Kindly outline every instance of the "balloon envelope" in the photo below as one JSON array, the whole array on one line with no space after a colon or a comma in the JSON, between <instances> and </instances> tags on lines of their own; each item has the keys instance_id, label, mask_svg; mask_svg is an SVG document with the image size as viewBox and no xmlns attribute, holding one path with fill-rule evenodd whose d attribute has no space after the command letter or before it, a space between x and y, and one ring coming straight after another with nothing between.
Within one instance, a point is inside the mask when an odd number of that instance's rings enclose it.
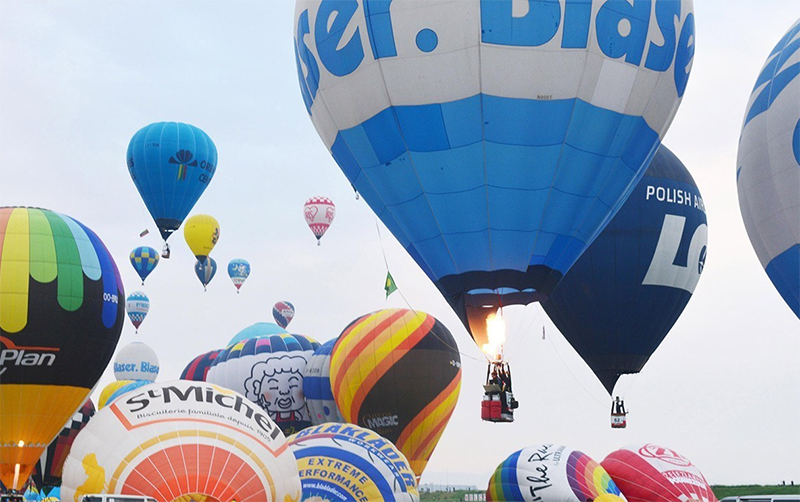
<instances>
[{"instance_id":1,"label":"balloon envelope","mask_svg":"<svg viewBox=\"0 0 800 502\"><path fill-rule=\"evenodd\" d=\"M126 311L131 322L137 330L141 325L149 311L150 303L149 299L146 294L140 291L135 291L129 295L126 301Z\"/></svg>"},{"instance_id":2,"label":"balloon envelope","mask_svg":"<svg viewBox=\"0 0 800 502\"><path fill-rule=\"evenodd\" d=\"M227 344L228 347L239 342L253 338L263 337L273 335L290 334L285 329L273 323L260 322L247 327L235 335Z\"/></svg>"},{"instance_id":3,"label":"balloon envelope","mask_svg":"<svg viewBox=\"0 0 800 502\"><path fill-rule=\"evenodd\" d=\"M62 428L64 424L86 400L113 355L122 328L124 309L120 303L125 298L122 281L113 258L97 235L74 219L48 210L16 207L0 209L0 343L3 353L0 384L0 480L8 489L20 489L46 447ZM15 476L16 463L20 468Z\"/></svg>"},{"instance_id":4,"label":"balloon envelope","mask_svg":"<svg viewBox=\"0 0 800 502\"><path fill-rule=\"evenodd\" d=\"M781 39L769 55L758 77L747 107L739 144L737 176L737 186L741 212L749 238L761 264L778 292L796 316L800 319L800 189L800 81L797 61L800 32L799 19Z\"/></svg>"},{"instance_id":5,"label":"balloon envelope","mask_svg":"<svg viewBox=\"0 0 800 502\"><path fill-rule=\"evenodd\" d=\"M563 445L540 444L522 449L512 454L497 467L489 482L486 500L492 502L626 502L625 498L604 468L586 454Z\"/></svg>"},{"instance_id":6,"label":"balloon envelope","mask_svg":"<svg viewBox=\"0 0 800 502\"><path fill-rule=\"evenodd\" d=\"M389 441L372 431L350 424L325 423L316 427L306 429L288 438L291 449L297 460L303 492L302 501L319 501L323 500L416 502L420 500L414 473L402 453Z\"/></svg>"},{"instance_id":7,"label":"balloon envelope","mask_svg":"<svg viewBox=\"0 0 800 502\"><path fill-rule=\"evenodd\" d=\"M215 218L209 215L201 215L191 216L186 222L184 229L184 236L187 243L193 253L200 262L204 262L206 258L213 249L218 241L220 234L220 229L219 224Z\"/></svg>"},{"instance_id":8,"label":"balloon envelope","mask_svg":"<svg viewBox=\"0 0 800 502\"><path fill-rule=\"evenodd\" d=\"M500 305L536 301L549 293L619 208L645 170L674 117L687 83L694 50L694 14L691 0L661 0L657 9L652 3L609 0L570 2L562 19L562 2L521 2L529 9L517 13L509 1L401 2L378 4L300 0L296 1L294 48L301 93L316 131L351 184L443 294L480 345L485 343L485 318Z\"/></svg>"},{"instance_id":9,"label":"balloon envelope","mask_svg":"<svg viewBox=\"0 0 800 502\"><path fill-rule=\"evenodd\" d=\"M295 309L292 303L282 301L276 303L273 307L272 313L275 321L280 327L285 329L291 321L295 315Z\"/></svg>"},{"instance_id":10,"label":"balloon envelope","mask_svg":"<svg viewBox=\"0 0 800 502\"><path fill-rule=\"evenodd\" d=\"M205 132L189 124L170 122L152 123L141 129L133 136L128 147L127 160L129 173L151 215L155 221L163 238L168 239L171 234L178 229L211 180L215 172L217 163L217 151L214 144Z\"/></svg>"},{"instance_id":11,"label":"balloon envelope","mask_svg":"<svg viewBox=\"0 0 800 502\"><path fill-rule=\"evenodd\" d=\"M570 270L542 306L556 326L593 371L610 394L619 377L623 374L639 372L676 322L692 296L705 264L708 229L703 199L690 173L675 155L662 145L643 177L621 209Z\"/></svg>"},{"instance_id":12,"label":"balloon envelope","mask_svg":"<svg viewBox=\"0 0 800 502\"><path fill-rule=\"evenodd\" d=\"M199 494L220 501L254 502L299 500L301 489L296 462L282 433L262 411L236 392L202 382L175 381L149 384L119 399L97 413L75 441L65 466L62 489L63 500L72 501L87 493L106 493L150 496L160 501L172 501L184 495Z\"/></svg>"},{"instance_id":13,"label":"balloon envelope","mask_svg":"<svg viewBox=\"0 0 800 502\"><path fill-rule=\"evenodd\" d=\"M31 477L34 482L44 491L44 486L51 486L60 485L62 472L65 460L77 435L85 426L96 411L94 404L89 398L65 425L61 431L49 445L40 459ZM57 494L51 490L47 492L47 496L56 498Z\"/></svg>"},{"instance_id":14,"label":"balloon envelope","mask_svg":"<svg viewBox=\"0 0 800 502\"><path fill-rule=\"evenodd\" d=\"M304 205L304 216L307 224L318 241L319 241L326 232L335 218L336 210L334 203L326 197L319 196L308 199Z\"/></svg>"},{"instance_id":15,"label":"balloon envelope","mask_svg":"<svg viewBox=\"0 0 800 502\"><path fill-rule=\"evenodd\" d=\"M344 422L344 418L339 410L333 395L330 377L330 365L331 355L337 339L332 339L318 347L310 358L305 370L303 382L303 389L312 424L317 425L328 422Z\"/></svg>"},{"instance_id":16,"label":"balloon envelope","mask_svg":"<svg viewBox=\"0 0 800 502\"><path fill-rule=\"evenodd\" d=\"M130 255L130 260L133 267L142 280L143 285L145 280L158 264L160 259L158 252L153 248L145 246L134 248Z\"/></svg>"},{"instance_id":17,"label":"balloon envelope","mask_svg":"<svg viewBox=\"0 0 800 502\"><path fill-rule=\"evenodd\" d=\"M303 395L303 381L304 371L308 361L319 345L314 339L301 335L277 334L247 339L228 346L215 359L207 375L207 381L238 391L266 411L284 433L291 434L311 425L309 414Z\"/></svg>"},{"instance_id":18,"label":"balloon envelope","mask_svg":"<svg viewBox=\"0 0 800 502\"><path fill-rule=\"evenodd\" d=\"M228 267L228 274L232 281L238 291L250 275L250 263L243 259L234 259L229 262Z\"/></svg>"},{"instance_id":19,"label":"balloon envelope","mask_svg":"<svg viewBox=\"0 0 800 502\"><path fill-rule=\"evenodd\" d=\"M217 266L216 262L213 258L207 257L203 261L197 260L195 264L195 272L198 279L201 282L205 289L215 275L217 270Z\"/></svg>"},{"instance_id":20,"label":"balloon envelope","mask_svg":"<svg viewBox=\"0 0 800 502\"><path fill-rule=\"evenodd\" d=\"M153 349L147 345L141 342L133 342L120 349L114 360L114 375L117 380L144 380L153 381L157 378L159 371L159 361L157 355Z\"/></svg>"},{"instance_id":21,"label":"balloon envelope","mask_svg":"<svg viewBox=\"0 0 800 502\"><path fill-rule=\"evenodd\" d=\"M630 502L678 502L690 500L700 502L716 502L717 500L711 488L702 474L690 460L671 449L652 444L646 444L641 446L629 446L611 453L603 460L601 464L620 488Z\"/></svg>"},{"instance_id":22,"label":"balloon envelope","mask_svg":"<svg viewBox=\"0 0 800 502\"><path fill-rule=\"evenodd\" d=\"M181 374L180 378L181 380L204 381L211 366L221 350L213 350L200 355L193 359L186 367Z\"/></svg>"},{"instance_id":23,"label":"balloon envelope","mask_svg":"<svg viewBox=\"0 0 800 502\"><path fill-rule=\"evenodd\" d=\"M460 392L461 374L460 356L455 340L445 326L429 314L403 309L386 309L362 316L351 323L339 337L331 356L330 376L334 398L345 420L373 430L394 443L407 458L417 477L421 475L453 412Z\"/></svg>"}]
</instances>

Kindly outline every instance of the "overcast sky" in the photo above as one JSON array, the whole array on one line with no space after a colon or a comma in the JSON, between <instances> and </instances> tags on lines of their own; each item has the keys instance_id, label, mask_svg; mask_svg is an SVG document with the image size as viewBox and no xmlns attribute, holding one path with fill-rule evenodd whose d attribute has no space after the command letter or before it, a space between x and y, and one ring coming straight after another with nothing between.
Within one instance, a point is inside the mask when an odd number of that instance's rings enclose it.
<instances>
[{"instance_id":1,"label":"overcast sky","mask_svg":"<svg viewBox=\"0 0 800 502\"><path fill-rule=\"evenodd\" d=\"M437 316L452 331L463 353L464 374L460 401L421 482L485 485L491 472L509 453L538 442L562 442L599 459L626 443L654 442L676 449L697 464L712 484L800 482L800 323L778 295L757 260L742 223L735 185L737 143L745 106L759 70L776 42L800 15L798 0L696 0L697 51L685 99L664 142L690 169L706 202L710 249L703 277L682 316L640 375L622 377L620 384L630 412L627 430L609 429L609 399L598 381L536 305L511 314L509 350L520 407L514 425L482 423L478 415L485 369L481 354L444 299L384 227L379 241L374 213L359 200L321 142L306 113L298 88L292 43L294 2L287 0L235 1L0 1L0 205L42 206L74 217L97 232L117 259L128 294L141 286L127 256L136 245L161 246L159 236L126 170L126 146L136 130L155 121L182 121L201 127L215 141L220 157L215 178L192 212L213 214L221 224L221 239L213 253L221 269L205 294L193 271L194 259L179 234L172 239L173 258L160 264L145 286L152 308L138 335L127 319L119 347L139 339L157 350L162 368L159 380L175 379L193 356L224 345L239 330L257 321L271 321L271 305L279 300L290 300L298 310L290 330L327 341L359 315L381 308L406 306L400 294L384 300L384 248L394 279L411 306ZM312 195L328 195L337 205L337 218L319 248L302 217L303 202ZM237 256L250 261L253 273L238 296L222 267ZM108 369L99 386L114 380Z\"/></svg>"}]
</instances>

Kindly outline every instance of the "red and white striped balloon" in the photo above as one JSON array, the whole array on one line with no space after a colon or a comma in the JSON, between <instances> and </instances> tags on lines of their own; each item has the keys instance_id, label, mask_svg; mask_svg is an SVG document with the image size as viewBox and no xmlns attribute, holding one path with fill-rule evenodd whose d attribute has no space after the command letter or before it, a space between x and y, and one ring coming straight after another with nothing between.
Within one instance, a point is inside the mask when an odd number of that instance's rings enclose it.
<instances>
[{"instance_id":1,"label":"red and white striped balloon","mask_svg":"<svg viewBox=\"0 0 800 502\"><path fill-rule=\"evenodd\" d=\"M307 200L304 206L304 214L306 222L318 241L318 246L321 238L325 233L335 218L336 210L335 204L328 197L316 196Z\"/></svg>"}]
</instances>

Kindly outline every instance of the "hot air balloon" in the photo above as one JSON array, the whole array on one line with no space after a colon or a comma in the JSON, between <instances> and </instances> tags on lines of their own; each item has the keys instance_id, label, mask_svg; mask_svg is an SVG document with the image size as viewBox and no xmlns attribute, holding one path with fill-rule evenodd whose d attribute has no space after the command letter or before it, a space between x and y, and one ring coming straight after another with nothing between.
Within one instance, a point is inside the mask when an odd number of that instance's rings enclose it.
<instances>
[{"instance_id":1,"label":"hot air balloon","mask_svg":"<svg viewBox=\"0 0 800 502\"><path fill-rule=\"evenodd\" d=\"M408 459L417 477L421 475L453 412L460 392L461 374L460 355L455 341L446 327L432 316L423 312L404 309L389 309L362 316L351 323L339 337L331 355L330 376L334 398L345 421L371 429L394 443Z\"/></svg>"},{"instance_id":2,"label":"hot air balloon","mask_svg":"<svg viewBox=\"0 0 800 502\"><path fill-rule=\"evenodd\" d=\"M332 392L330 376L330 361L332 351L337 339L332 339L318 347L309 360L304 372L303 389L312 424L317 425L329 422L345 422L340 411L339 411Z\"/></svg>"},{"instance_id":3,"label":"hot air balloon","mask_svg":"<svg viewBox=\"0 0 800 502\"><path fill-rule=\"evenodd\" d=\"M219 224L215 218L211 216L202 214L190 217L186 222L184 229L184 236L187 243L193 253L199 262L203 263L215 246L218 241L220 234L220 229Z\"/></svg>"},{"instance_id":4,"label":"hot air balloon","mask_svg":"<svg viewBox=\"0 0 800 502\"><path fill-rule=\"evenodd\" d=\"M313 125L348 180L447 299L480 347L487 343L486 320L500 305L527 304L547 296L615 213L641 177L673 119L685 90L694 51L694 14L691 0L663 0L656 3L603 0L569 2L562 17L562 2L528 2L530 8L518 14L509 1L416 2L362 3L296 0L294 46L301 92Z\"/></svg>"},{"instance_id":5,"label":"hot air balloon","mask_svg":"<svg viewBox=\"0 0 800 502\"><path fill-rule=\"evenodd\" d=\"M195 272L198 278L204 287L204 291L206 290L207 286L213 278L217 269L216 261L212 258L208 257L202 261L197 260L195 264Z\"/></svg>"},{"instance_id":6,"label":"hot air balloon","mask_svg":"<svg viewBox=\"0 0 800 502\"><path fill-rule=\"evenodd\" d=\"M690 460L671 449L652 444L626 447L611 453L600 463L624 494L629 502L679 502L683 501L716 502L717 499L703 475Z\"/></svg>"},{"instance_id":7,"label":"hot air balloon","mask_svg":"<svg viewBox=\"0 0 800 502\"><path fill-rule=\"evenodd\" d=\"M236 392L205 383L178 380L170 382L149 384L117 400L97 413L74 443L64 469L62 492L63 501L77 502L84 493L147 495L161 501L172 501L186 495L193 495L194 500L207 500L249 502L300 500L301 488L296 461L282 433L263 411Z\"/></svg>"},{"instance_id":8,"label":"hot air balloon","mask_svg":"<svg viewBox=\"0 0 800 502\"><path fill-rule=\"evenodd\" d=\"M602 466L585 454L563 445L540 444L522 449L512 454L497 467L489 482L486 494L486 500L492 502L626 502L620 490Z\"/></svg>"},{"instance_id":9,"label":"hot air balloon","mask_svg":"<svg viewBox=\"0 0 800 502\"><path fill-rule=\"evenodd\" d=\"M800 189L800 83L798 67L796 63L800 33L800 20L797 20L771 52L757 79L747 107L738 149L737 186L741 212L749 238L758 258L774 286L795 315L800 319Z\"/></svg>"},{"instance_id":10,"label":"hot air balloon","mask_svg":"<svg viewBox=\"0 0 800 502\"><path fill-rule=\"evenodd\" d=\"M98 236L85 226L70 217L44 209L7 207L0 209L0 348L3 355L0 364L0 407L0 480L8 489L17 490L22 487L45 448L86 400L113 355L124 321L124 289L115 262Z\"/></svg>"},{"instance_id":11,"label":"hot air balloon","mask_svg":"<svg viewBox=\"0 0 800 502\"><path fill-rule=\"evenodd\" d=\"M240 259L232 259L228 265L228 274L236 288L238 293L241 287L250 275L250 264L246 260Z\"/></svg>"},{"instance_id":12,"label":"hot air balloon","mask_svg":"<svg viewBox=\"0 0 800 502\"><path fill-rule=\"evenodd\" d=\"M136 329L137 334L138 333L138 329L144 320L149 311L150 303L149 299L145 293L140 291L134 291L128 297L126 303L126 310L129 318Z\"/></svg>"},{"instance_id":13,"label":"hot air balloon","mask_svg":"<svg viewBox=\"0 0 800 502\"><path fill-rule=\"evenodd\" d=\"M329 198L318 196L308 199L304 205L304 216L307 224L318 241L318 245L320 245L320 240L330 226L335 217L336 211L335 205Z\"/></svg>"},{"instance_id":14,"label":"hot air balloon","mask_svg":"<svg viewBox=\"0 0 800 502\"><path fill-rule=\"evenodd\" d=\"M295 313L295 309L292 303L288 302L282 301L276 303L273 307L272 313L275 321L280 327L285 329L294 317Z\"/></svg>"},{"instance_id":15,"label":"hot air balloon","mask_svg":"<svg viewBox=\"0 0 800 502\"><path fill-rule=\"evenodd\" d=\"M27 502L38 502L42 499L38 489L34 486L29 486L25 491L23 495L23 499Z\"/></svg>"},{"instance_id":16,"label":"hot air balloon","mask_svg":"<svg viewBox=\"0 0 800 502\"><path fill-rule=\"evenodd\" d=\"M110 383L101 390L97 403L97 410L102 409L112 402L128 392L153 382L147 380L117 380Z\"/></svg>"},{"instance_id":17,"label":"hot air balloon","mask_svg":"<svg viewBox=\"0 0 800 502\"><path fill-rule=\"evenodd\" d=\"M144 380L153 381L157 378L159 371L159 360L157 355L153 349L147 345L141 342L132 342L121 349L115 357L113 367L114 375L117 380Z\"/></svg>"},{"instance_id":18,"label":"hot air balloon","mask_svg":"<svg viewBox=\"0 0 800 502\"><path fill-rule=\"evenodd\" d=\"M289 445L297 460L302 488L302 501L341 500L416 502L420 500L414 473L403 455L391 442L372 431L350 424L326 423L315 427L306 429L288 438Z\"/></svg>"},{"instance_id":19,"label":"hot air balloon","mask_svg":"<svg viewBox=\"0 0 800 502\"><path fill-rule=\"evenodd\" d=\"M621 209L570 270L542 306L556 326L589 366L610 394L621 374L639 372L673 326L689 301L698 282L705 263L708 228L703 200L691 174L674 154L662 145L643 177Z\"/></svg>"},{"instance_id":20,"label":"hot air balloon","mask_svg":"<svg viewBox=\"0 0 800 502\"><path fill-rule=\"evenodd\" d=\"M180 379L182 380L201 381L205 381L208 371L221 350L212 350L196 357L188 364L181 374Z\"/></svg>"},{"instance_id":21,"label":"hot air balloon","mask_svg":"<svg viewBox=\"0 0 800 502\"><path fill-rule=\"evenodd\" d=\"M142 246L134 249L130 255L130 261L133 267L142 280L142 285L144 285L145 280L158 264L160 258L158 252L153 248L146 246Z\"/></svg>"},{"instance_id":22,"label":"hot air balloon","mask_svg":"<svg viewBox=\"0 0 800 502\"><path fill-rule=\"evenodd\" d=\"M230 345L216 357L206 377L207 381L229 388L241 393L268 413L271 419L288 435L311 425L309 414L303 395L303 381L304 371L308 361L319 345L315 340L302 335L278 334L247 339Z\"/></svg>"},{"instance_id":23,"label":"hot air balloon","mask_svg":"<svg viewBox=\"0 0 800 502\"><path fill-rule=\"evenodd\" d=\"M264 337L274 335L290 334L286 330L273 323L262 323L256 323L242 330L233 337L227 344L228 347L237 343L254 338Z\"/></svg>"},{"instance_id":24,"label":"hot air balloon","mask_svg":"<svg viewBox=\"0 0 800 502\"><path fill-rule=\"evenodd\" d=\"M171 122L152 123L139 130L132 138L127 150L127 164L130 175L151 215L155 221L165 242L162 258L169 258L169 247L166 241L180 226L206 188L215 173L217 162L217 150L210 138L199 128L187 124Z\"/></svg>"},{"instance_id":25,"label":"hot air balloon","mask_svg":"<svg viewBox=\"0 0 800 502\"><path fill-rule=\"evenodd\" d=\"M54 496L52 489L48 490L48 487L60 486L62 472L65 460L77 435L85 426L96 411L93 403L90 398L81 407L67 422L61 431L49 445L39 460L31 476L35 484L41 488L41 492L46 494L50 497Z\"/></svg>"}]
</instances>

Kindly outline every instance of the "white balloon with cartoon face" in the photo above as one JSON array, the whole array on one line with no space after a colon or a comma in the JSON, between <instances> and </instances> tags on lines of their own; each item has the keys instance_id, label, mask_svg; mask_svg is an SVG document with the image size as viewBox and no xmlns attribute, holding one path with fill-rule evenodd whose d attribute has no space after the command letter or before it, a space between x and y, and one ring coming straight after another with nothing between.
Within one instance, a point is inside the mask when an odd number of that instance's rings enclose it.
<instances>
[{"instance_id":1,"label":"white balloon with cartoon face","mask_svg":"<svg viewBox=\"0 0 800 502\"><path fill-rule=\"evenodd\" d=\"M221 352L209 370L206 381L226 387L241 393L264 409L286 434L291 434L311 425L310 416L303 392L303 375L307 364L319 344L309 337L285 333L256 336L232 344Z\"/></svg>"}]
</instances>

